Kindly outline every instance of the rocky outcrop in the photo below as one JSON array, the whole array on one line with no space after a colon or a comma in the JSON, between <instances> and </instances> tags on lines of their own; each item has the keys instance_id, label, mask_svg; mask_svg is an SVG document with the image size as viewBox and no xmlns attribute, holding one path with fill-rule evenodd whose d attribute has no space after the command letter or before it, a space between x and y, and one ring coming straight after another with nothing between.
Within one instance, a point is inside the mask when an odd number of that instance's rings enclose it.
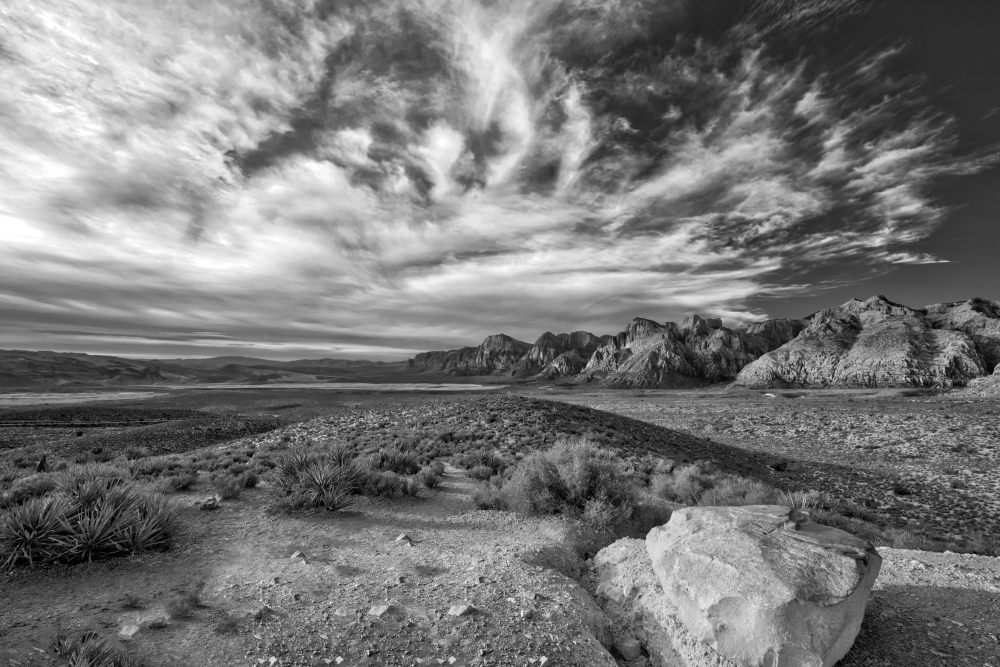
<instances>
[{"instance_id":1,"label":"rocky outcrop","mask_svg":"<svg viewBox=\"0 0 1000 667\"><path fill-rule=\"evenodd\" d=\"M509 370L521 360L532 346L501 333L489 336L478 347L468 347L450 351L437 351L422 353L409 360L408 365L411 370L424 371L443 372L454 375L486 375L501 371Z\"/></svg>"},{"instance_id":2,"label":"rocky outcrop","mask_svg":"<svg viewBox=\"0 0 1000 667\"><path fill-rule=\"evenodd\" d=\"M1000 367L1000 302L976 297L965 301L930 305L925 308L926 313L925 318L935 329L948 329L964 333L972 340L987 372Z\"/></svg>"},{"instance_id":3,"label":"rocky outcrop","mask_svg":"<svg viewBox=\"0 0 1000 667\"><path fill-rule=\"evenodd\" d=\"M677 609L666 596L653 569L647 552L645 540L624 538L602 549L594 558L598 602L610 619L617 634L632 634L649 655L651 664L675 667L735 667L733 662L709 649L697 637L690 633L677 616Z\"/></svg>"},{"instance_id":4,"label":"rocky outcrop","mask_svg":"<svg viewBox=\"0 0 1000 667\"><path fill-rule=\"evenodd\" d=\"M970 328L983 331L981 349L990 349L989 317L972 316L966 311L944 308L931 317L926 309L912 309L877 295L865 301L852 300L837 308L820 311L812 316L809 325L794 339L743 368L736 380L739 385L759 388L829 386L959 386L986 373L986 363L972 338L962 331L948 328L953 322L964 318Z\"/></svg>"},{"instance_id":5,"label":"rocky outcrop","mask_svg":"<svg viewBox=\"0 0 1000 667\"><path fill-rule=\"evenodd\" d=\"M675 510L668 523L651 531L645 540L653 570L678 619L690 633L739 667L779 666L830 667L846 655L860 629L869 594L880 569L881 559L871 544L848 533L811 522L807 514L779 506L750 506L742 507L692 507Z\"/></svg>"},{"instance_id":6,"label":"rocky outcrop","mask_svg":"<svg viewBox=\"0 0 1000 667\"><path fill-rule=\"evenodd\" d=\"M727 329L718 318L705 319L695 315L683 320L680 326L671 322L661 324L641 318L634 319L626 330L597 350L579 376L578 381L597 380L609 387L632 388L680 388L733 379L745 365L790 340L805 327L805 322L798 320L774 320Z\"/></svg>"},{"instance_id":7,"label":"rocky outcrop","mask_svg":"<svg viewBox=\"0 0 1000 667\"><path fill-rule=\"evenodd\" d=\"M599 336L583 331L578 331L570 333L554 334L548 332L544 333L529 349L525 355L511 369L510 374L523 377L535 375L541 373L548 377L560 377L560 370L556 367L548 368L557 358L568 353L574 353L585 360L589 359L595 350L609 340L611 336ZM566 367L565 362L559 367Z\"/></svg>"}]
</instances>

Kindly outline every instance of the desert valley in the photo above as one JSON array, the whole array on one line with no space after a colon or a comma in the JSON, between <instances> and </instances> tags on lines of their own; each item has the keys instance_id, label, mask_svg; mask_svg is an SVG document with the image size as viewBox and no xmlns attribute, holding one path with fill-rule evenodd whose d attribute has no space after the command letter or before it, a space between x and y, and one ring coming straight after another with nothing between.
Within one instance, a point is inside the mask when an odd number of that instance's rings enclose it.
<instances>
[{"instance_id":1,"label":"desert valley","mask_svg":"<svg viewBox=\"0 0 1000 667\"><path fill-rule=\"evenodd\" d=\"M797 320L773 320L735 328L695 316L679 325L636 319L619 335L545 334L532 346L498 334L477 347L421 354L400 364L322 360L276 363L258 359L136 360L68 354L5 352L0 400L0 481L3 487L0 657L11 664L300 665L742 665L740 640L700 637L653 565L651 539L683 509L787 507L819 525L839 529L876 553L870 598L839 665L999 665L1000 529L1000 373L1000 304L982 299L912 309L875 296ZM66 515L68 535L38 512L129 488L148 524L87 526ZM753 568L727 577L755 581ZM765 642L767 630L752 624L748 631Z\"/></svg>"},{"instance_id":2,"label":"desert valley","mask_svg":"<svg viewBox=\"0 0 1000 667\"><path fill-rule=\"evenodd\" d=\"M1000 667L1000 91L1000 1L882 0L0 0L0 667Z\"/></svg>"}]
</instances>

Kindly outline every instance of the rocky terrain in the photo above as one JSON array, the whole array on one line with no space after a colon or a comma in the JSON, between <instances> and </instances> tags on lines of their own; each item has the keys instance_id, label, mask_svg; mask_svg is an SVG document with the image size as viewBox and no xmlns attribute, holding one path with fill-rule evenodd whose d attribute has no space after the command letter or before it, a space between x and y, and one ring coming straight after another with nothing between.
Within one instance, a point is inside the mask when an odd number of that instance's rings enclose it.
<instances>
[{"instance_id":1,"label":"rocky terrain","mask_svg":"<svg viewBox=\"0 0 1000 667\"><path fill-rule=\"evenodd\" d=\"M900 386L964 386L972 379L991 374L1000 359L1000 303L979 299L913 309L877 296L864 301L852 300L837 308L820 311L809 318L809 325L794 339L743 368L736 381L741 386L770 388L841 386L885 387Z\"/></svg>"},{"instance_id":2,"label":"rocky terrain","mask_svg":"<svg viewBox=\"0 0 1000 667\"><path fill-rule=\"evenodd\" d=\"M176 459L199 469L192 489L172 494L186 528L173 551L80 565L34 567L0 575L0 662L17 666L63 664L53 651L56 636L96 632L148 665L353 666L495 665L649 667L666 638L691 665L732 665L681 628L676 608L648 606L663 596L641 533L607 547L574 521L476 509L473 498L479 484L454 465L446 469L441 484L414 497L363 499L341 512L290 513L275 504L276 489L270 476L209 512L197 509L211 490L207 471L226 464L246 466L308 442L338 438L364 450L395 444L430 458L486 447L510 456L546 447L561 435L588 434L625 455L657 451L677 459L702 459L744 474L758 473L773 483L825 485L849 477L844 493L870 487L873 497L927 500L921 488L909 496L894 495L890 473L865 457L856 467L874 470L863 482L844 466L823 466L831 450L856 459L865 445L911 434L922 435L904 446L935 457L909 459L912 467L940 468L950 460L976 460L998 442L994 402L966 403L939 396L835 394L817 399L766 396L757 392L716 393L678 392L585 392L575 389L554 394L561 402L511 395L452 398L354 396L317 418L193 450ZM854 646L838 664L842 667L894 667L901 665L1000 667L1000 558L896 549L876 544L882 565ZM998 514L995 509L971 505L971 498L951 492L950 525ZM951 443L976 446L975 456L945 449ZM759 449L757 435L776 442L773 453ZM983 459L982 473L995 475L995 462ZM563 401L602 403L601 411ZM186 410L193 400L189 392L178 392ZM916 413L930 414L933 422L907 418ZM196 600L180 614L176 601ZM725 442L751 441L746 449Z\"/></svg>"}]
</instances>

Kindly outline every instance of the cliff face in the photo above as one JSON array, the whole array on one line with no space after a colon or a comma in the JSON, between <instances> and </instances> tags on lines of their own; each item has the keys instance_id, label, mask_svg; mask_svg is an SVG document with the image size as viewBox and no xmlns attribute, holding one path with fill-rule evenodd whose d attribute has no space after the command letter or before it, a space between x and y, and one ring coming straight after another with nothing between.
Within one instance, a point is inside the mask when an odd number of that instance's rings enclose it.
<instances>
[{"instance_id":1,"label":"cliff face","mask_svg":"<svg viewBox=\"0 0 1000 667\"><path fill-rule=\"evenodd\" d=\"M628 328L595 352L579 379L583 381L598 380L611 387L684 387L733 379L746 364L794 337L806 324L798 320L773 320L732 329L724 327L719 319L706 319L695 315L683 320L680 326L671 322L661 324L640 318L633 319Z\"/></svg>"},{"instance_id":2,"label":"cliff face","mask_svg":"<svg viewBox=\"0 0 1000 667\"><path fill-rule=\"evenodd\" d=\"M962 332L972 340L988 372L1000 366L1000 302L979 298L973 298L966 301L930 305L925 308L926 312L925 318L930 325L936 329L948 329Z\"/></svg>"},{"instance_id":3,"label":"cliff face","mask_svg":"<svg viewBox=\"0 0 1000 667\"><path fill-rule=\"evenodd\" d=\"M865 301L852 300L837 308L821 311L812 316L809 326L794 339L743 368L736 381L739 385L751 387L870 386L945 386L960 385L989 372L984 357L995 353L998 339L993 337L997 309L990 309L981 304L942 304L924 309L909 308L878 295ZM979 343L963 330L959 326L965 327L978 335Z\"/></svg>"},{"instance_id":4,"label":"cliff face","mask_svg":"<svg viewBox=\"0 0 1000 667\"><path fill-rule=\"evenodd\" d=\"M428 352L419 354L407 363L411 370L442 372L454 375L486 375L509 369L516 365L532 346L501 333L489 336L478 347L467 347L457 350Z\"/></svg>"},{"instance_id":5,"label":"cliff face","mask_svg":"<svg viewBox=\"0 0 1000 667\"><path fill-rule=\"evenodd\" d=\"M554 334L547 332L540 337L524 356L511 370L511 375L526 377L542 373L552 377L562 376L564 363L557 367L549 367L555 359L567 353L572 352L585 360L589 358L598 347L612 337L608 336L598 336L582 330L570 333Z\"/></svg>"}]
</instances>

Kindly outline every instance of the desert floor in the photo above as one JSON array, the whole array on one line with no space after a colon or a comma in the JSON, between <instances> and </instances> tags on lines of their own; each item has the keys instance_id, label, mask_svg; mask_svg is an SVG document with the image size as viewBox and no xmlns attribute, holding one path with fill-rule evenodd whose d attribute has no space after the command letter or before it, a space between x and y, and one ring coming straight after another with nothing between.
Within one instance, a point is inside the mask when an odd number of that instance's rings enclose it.
<instances>
[{"instance_id":1,"label":"desert floor","mask_svg":"<svg viewBox=\"0 0 1000 667\"><path fill-rule=\"evenodd\" d=\"M571 522L476 509L470 497L476 483L449 466L443 484L413 499L362 499L348 511L294 516L276 508L267 482L212 511L198 511L196 503L212 492L206 483L174 495L187 528L172 551L86 565L38 567L0 575L0 665L57 664L48 646L56 634L93 630L112 637L126 624L146 625L178 591L203 582L200 605L189 618L171 620L162 628L143 628L123 645L149 665L594 665L596 648L581 627L591 582L584 559L586 547ZM1000 406L995 399L965 399L961 393L907 396L898 391L808 392L753 392L726 390L616 392L518 387L519 394L599 409L686 433L712 453L735 457L746 451L748 464L778 458L787 464L777 477L801 487L868 496L885 510L956 535L998 530ZM880 548L884 561L859 639L842 665L967 665L1000 667L1000 558ZM171 409L197 409L219 415L219 425L199 431L200 450L256 448L282 440L330 436L331 425L413 411L459 399L457 394L314 392L305 389L169 391L111 403ZM0 453L33 457L44 451L70 452L136 441L171 452L180 421L131 429L128 425L0 428ZM136 610L123 608L127 595L139 598ZM456 605L474 608L461 616L449 613Z\"/></svg>"}]
</instances>

